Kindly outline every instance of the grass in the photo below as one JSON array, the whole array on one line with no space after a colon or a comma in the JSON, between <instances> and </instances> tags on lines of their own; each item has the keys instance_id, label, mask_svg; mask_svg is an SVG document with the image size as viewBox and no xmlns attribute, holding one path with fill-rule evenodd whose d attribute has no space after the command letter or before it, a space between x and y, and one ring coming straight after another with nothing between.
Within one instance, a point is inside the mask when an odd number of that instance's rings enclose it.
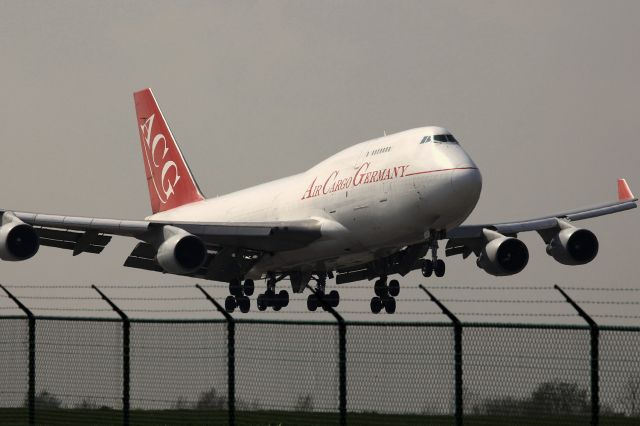
<instances>
[{"instance_id":1,"label":"grass","mask_svg":"<svg viewBox=\"0 0 640 426\"><path fill-rule=\"evenodd\" d=\"M132 410L130 414L130 425L228 425L227 411L212 410ZM267 426L295 426L304 424L309 426L336 425L340 422L337 413L294 412L288 411L238 411L236 417L236 425ZM36 413L36 425L93 425L97 426L122 425L122 412L110 409L42 409ZM534 418L503 416L478 416L470 415L464 417L464 425L469 426L553 425L573 426L588 425L590 421L589 417L567 416L547 416ZM449 426L454 424L453 416L409 415L400 415L369 413L349 413L347 417L348 425L397 425L416 426L420 425ZM26 425L28 421L27 410L23 408L0 408L0 424L8 426ZM615 417L601 417L600 424L604 426L630 426L639 424L639 418Z\"/></svg>"}]
</instances>

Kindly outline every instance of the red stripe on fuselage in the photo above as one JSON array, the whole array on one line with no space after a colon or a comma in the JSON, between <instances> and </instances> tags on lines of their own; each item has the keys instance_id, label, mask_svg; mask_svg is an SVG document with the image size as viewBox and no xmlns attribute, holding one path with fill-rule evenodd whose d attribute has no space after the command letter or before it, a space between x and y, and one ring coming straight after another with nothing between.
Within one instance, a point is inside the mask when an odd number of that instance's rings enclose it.
<instances>
[{"instance_id":1,"label":"red stripe on fuselage","mask_svg":"<svg viewBox=\"0 0 640 426\"><path fill-rule=\"evenodd\" d=\"M409 173L405 174L405 178L407 176L409 176L424 174L428 174L432 173L448 171L457 170L473 170L478 168L476 167L459 167L461 168L456 168L440 169L434 170L424 171Z\"/></svg>"}]
</instances>

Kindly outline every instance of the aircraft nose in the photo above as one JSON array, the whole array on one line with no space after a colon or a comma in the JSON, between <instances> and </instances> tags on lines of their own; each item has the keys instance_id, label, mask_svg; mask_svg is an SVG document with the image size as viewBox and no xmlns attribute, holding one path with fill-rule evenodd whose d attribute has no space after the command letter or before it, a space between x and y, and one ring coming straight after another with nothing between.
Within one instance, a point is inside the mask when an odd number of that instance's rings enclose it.
<instances>
[{"instance_id":1,"label":"aircraft nose","mask_svg":"<svg viewBox=\"0 0 640 426\"><path fill-rule=\"evenodd\" d=\"M482 186L482 177L478 168L474 166L461 166L452 171L451 178L451 182L453 190L457 197L460 197L466 200L472 201L475 203L479 198Z\"/></svg>"}]
</instances>

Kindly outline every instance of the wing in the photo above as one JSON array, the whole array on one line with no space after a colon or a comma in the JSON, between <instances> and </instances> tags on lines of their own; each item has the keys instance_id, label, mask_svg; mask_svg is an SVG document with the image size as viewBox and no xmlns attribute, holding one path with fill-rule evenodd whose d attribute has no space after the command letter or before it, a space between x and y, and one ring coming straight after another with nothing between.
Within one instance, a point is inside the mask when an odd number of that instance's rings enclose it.
<instances>
[{"instance_id":1,"label":"wing","mask_svg":"<svg viewBox=\"0 0 640 426\"><path fill-rule=\"evenodd\" d=\"M618 179L618 197L617 201L586 208L572 210L537 218L498 223L471 225L463 225L453 229L447 233L448 242L446 250L446 256L461 254L466 258L471 252L478 252L478 247L486 242L485 230L493 231L506 236L516 236L519 232L536 231L547 241L549 236L564 226L568 223L615 213L636 208L638 199L634 197L625 179Z\"/></svg>"},{"instance_id":2,"label":"wing","mask_svg":"<svg viewBox=\"0 0 640 426\"><path fill-rule=\"evenodd\" d=\"M219 223L171 222L136 220L123 220L67 216L7 211L1 211L3 225L14 227L23 224L29 225L38 237L40 245L70 250L75 255L82 253L101 253L113 235L131 237L142 241L134 249L125 262L125 266L158 271L164 270L157 261L158 248L168 238L176 233L196 236L204 245L207 252L205 262L197 269L184 274L209 279L225 279L236 274L240 270L248 270L263 254L302 248L321 237L320 222L313 219L294 221ZM21 260L20 256L4 256L5 260ZM166 229L173 229L168 235Z\"/></svg>"}]
</instances>

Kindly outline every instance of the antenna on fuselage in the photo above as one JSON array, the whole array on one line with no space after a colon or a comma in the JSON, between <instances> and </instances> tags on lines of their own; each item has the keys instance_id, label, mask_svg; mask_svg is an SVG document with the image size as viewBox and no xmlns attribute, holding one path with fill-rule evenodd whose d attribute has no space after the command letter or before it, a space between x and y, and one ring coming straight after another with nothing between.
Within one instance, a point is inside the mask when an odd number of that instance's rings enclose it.
<instances>
[{"instance_id":1,"label":"antenna on fuselage","mask_svg":"<svg viewBox=\"0 0 640 426\"><path fill-rule=\"evenodd\" d=\"M386 135L387 137L386 130L383 130L383 134L386 138Z\"/></svg>"}]
</instances>

